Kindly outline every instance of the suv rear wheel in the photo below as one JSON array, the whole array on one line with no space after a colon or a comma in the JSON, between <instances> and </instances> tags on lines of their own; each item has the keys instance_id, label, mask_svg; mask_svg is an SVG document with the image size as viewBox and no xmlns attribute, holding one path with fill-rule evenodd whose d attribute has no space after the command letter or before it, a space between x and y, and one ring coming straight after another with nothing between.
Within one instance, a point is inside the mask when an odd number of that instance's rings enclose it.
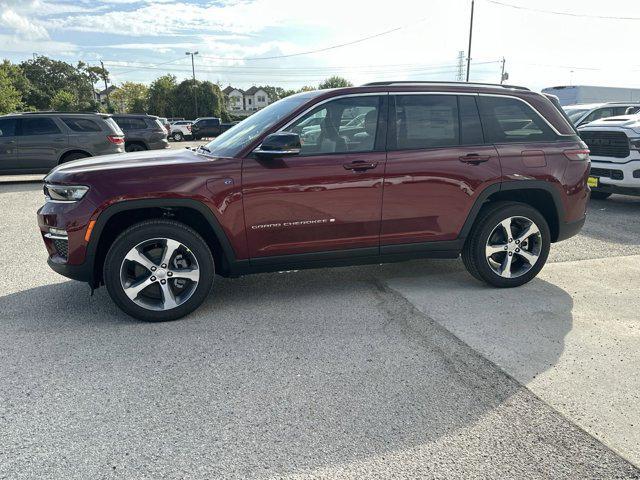
<instances>
[{"instance_id":1,"label":"suv rear wheel","mask_svg":"<svg viewBox=\"0 0 640 480\"><path fill-rule=\"evenodd\" d=\"M172 137L174 141L180 142L184 140L184 136L181 132L177 131L172 134Z\"/></svg>"},{"instance_id":2,"label":"suv rear wheel","mask_svg":"<svg viewBox=\"0 0 640 480\"><path fill-rule=\"evenodd\" d=\"M545 219L539 211L528 205L516 202L496 202L484 207L478 216L463 249L462 258L467 270L476 278L493 286L505 288L523 285L535 277L543 267L548 257L550 246L550 229Z\"/></svg>"},{"instance_id":3,"label":"suv rear wheel","mask_svg":"<svg viewBox=\"0 0 640 480\"><path fill-rule=\"evenodd\" d=\"M104 281L111 298L126 313L138 319L146 321L166 321L181 318L196 309L206 298L212 288L214 273L214 262L208 246L199 234L182 223L166 220L151 220L136 224L121 233L109 249L104 263Z\"/></svg>"},{"instance_id":4,"label":"suv rear wheel","mask_svg":"<svg viewBox=\"0 0 640 480\"><path fill-rule=\"evenodd\" d=\"M132 152L148 150L144 144L139 143L135 142L137 143L127 143L125 146L125 151L128 152Z\"/></svg>"}]
</instances>

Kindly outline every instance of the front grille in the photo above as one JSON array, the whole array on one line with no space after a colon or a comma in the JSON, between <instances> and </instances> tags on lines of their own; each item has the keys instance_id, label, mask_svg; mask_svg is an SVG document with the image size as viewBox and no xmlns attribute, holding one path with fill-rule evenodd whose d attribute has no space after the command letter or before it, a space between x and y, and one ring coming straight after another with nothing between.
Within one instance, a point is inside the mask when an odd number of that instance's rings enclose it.
<instances>
[{"instance_id":1,"label":"front grille","mask_svg":"<svg viewBox=\"0 0 640 480\"><path fill-rule=\"evenodd\" d=\"M581 131L580 136L588 146L592 156L598 156L620 158L625 158L629 156L630 150L628 137L622 132L598 131Z\"/></svg>"},{"instance_id":2,"label":"front grille","mask_svg":"<svg viewBox=\"0 0 640 480\"><path fill-rule=\"evenodd\" d=\"M623 171L614 169L592 168L590 170L591 175L595 176L602 177L610 178L616 180L623 180L624 176Z\"/></svg>"},{"instance_id":3,"label":"front grille","mask_svg":"<svg viewBox=\"0 0 640 480\"><path fill-rule=\"evenodd\" d=\"M58 254L59 255L66 260L68 257L68 240L54 239L53 242L54 245Z\"/></svg>"}]
</instances>

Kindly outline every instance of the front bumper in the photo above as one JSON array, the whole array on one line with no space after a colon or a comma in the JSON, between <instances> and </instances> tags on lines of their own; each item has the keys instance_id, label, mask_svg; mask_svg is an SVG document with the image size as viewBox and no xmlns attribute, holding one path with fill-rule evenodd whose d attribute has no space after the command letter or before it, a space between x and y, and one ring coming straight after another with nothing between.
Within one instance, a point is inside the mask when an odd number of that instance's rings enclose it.
<instances>
[{"instance_id":1,"label":"front bumper","mask_svg":"<svg viewBox=\"0 0 640 480\"><path fill-rule=\"evenodd\" d=\"M608 191L606 188L619 189L640 189L640 158L628 159L623 162L613 162L609 160L604 161L603 157L591 157L591 175L599 178L601 187L595 190ZM613 178L603 175L597 175L598 170L615 171L617 176L622 176L622 179ZM619 192L610 192L614 194Z\"/></svg>"},{"instance_id":2,"label":"front bumper","mask_svg":"<svg viewBox=\"0 0 640 480\"><path fill-rule=\"evenodd\" d=\"M76 265L71 265L64 262L57 261L57 257L49 257L47 262L51 269L57 273L71 279L88 283L94 287L94 275L92 261L86 261L82 264Z\"/></svg>"}]
</instances>

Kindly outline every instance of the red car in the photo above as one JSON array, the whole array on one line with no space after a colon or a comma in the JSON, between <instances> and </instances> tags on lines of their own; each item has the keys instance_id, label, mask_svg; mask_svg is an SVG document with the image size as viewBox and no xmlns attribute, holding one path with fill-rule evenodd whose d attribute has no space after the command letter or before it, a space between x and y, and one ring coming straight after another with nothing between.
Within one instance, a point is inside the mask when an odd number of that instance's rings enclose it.
<instances>
[{"instance_id":1,"label":"red car","mask_svg":"<svg viewBox=\"0 0 640 480\"><path fill-rule=\"evenodd\" d=\"M197 308L210 293L215 274L230 277L257 272L396 261L427 257L462 258L471 275L496 287L515 287L530 281L543 268L551 244L576 234L584 223L588 198L589 152L554 99L519 87L474 84L384 82L340 89L309 92L287 97L258 112L196 151L146 152L73 161L57 167L44 179L46 202L37 216L52 268L63 275L89 283L93 289L103 284L121 309L140 320L159 321L180 318ZM319 131L301 143L299 125L304 125L316 117ZM350 120L364 115L357 129Z\"/></svg>"}]
</instances>

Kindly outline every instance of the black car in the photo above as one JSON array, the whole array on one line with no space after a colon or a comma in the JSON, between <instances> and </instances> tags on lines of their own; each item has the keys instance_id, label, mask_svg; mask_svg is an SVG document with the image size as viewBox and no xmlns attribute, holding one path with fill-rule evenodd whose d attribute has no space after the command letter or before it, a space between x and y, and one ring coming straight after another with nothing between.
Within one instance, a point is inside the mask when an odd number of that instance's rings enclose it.
<instances>
[{"instance_id":1,"label":"black car","mask_svg":"<svg viewBox=\"0 0 640 480\"><path fill-rule=\"evenodd\" d=\"M197 119L192 126L192 134L194 139L197 140L206 137L216 137L236 124L238 122L228 123L222 123L221 119L216 117L203 117Z\"/></svg>"},{"instance_id":2,"label":"black car","mask_svg":"<svg viewBox=\"0 0 640 480\"><path fill-rule=\"evenodd\" d=\"M170 147L168 140L168 132L161 122L159 117L145 114L116 114L112 117L125 134L125 152L162 149Z\"/></svg>"}]
</instances>

